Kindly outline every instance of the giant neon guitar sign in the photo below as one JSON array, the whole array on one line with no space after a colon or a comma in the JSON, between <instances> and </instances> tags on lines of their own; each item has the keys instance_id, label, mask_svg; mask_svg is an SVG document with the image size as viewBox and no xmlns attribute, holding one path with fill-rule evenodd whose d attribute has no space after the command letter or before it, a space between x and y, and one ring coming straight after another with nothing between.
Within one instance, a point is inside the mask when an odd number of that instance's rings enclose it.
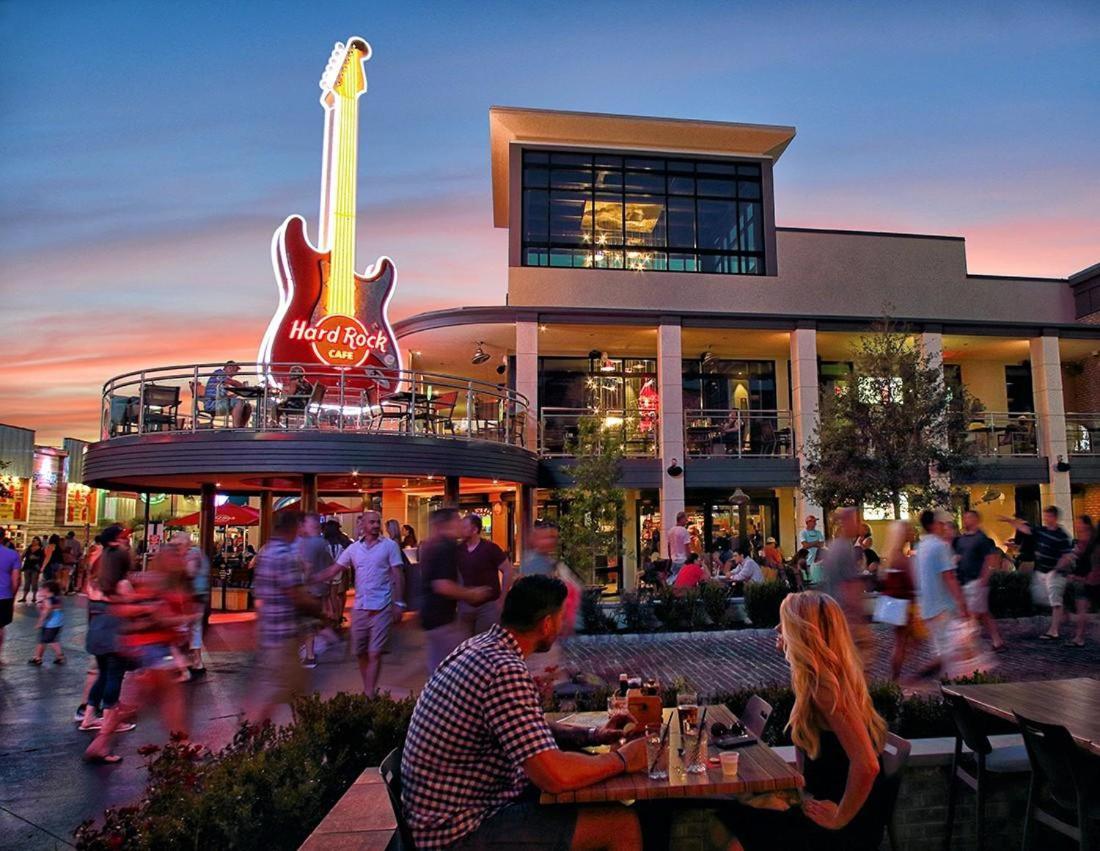
<instances>
[{"instance_id":1,"label":"giant neon guitar sign","mask_svg":"<svg viewBox=\"0 0 1100 851\"><path fill-rule=\"evenodd\" d=\"M396 389L397 377L388 371L400 368L400 352L386 313L397 279L392 259L382 256L360 276L355 270L356 192L359 97L367 90L364 66L372 51L365 40L355 37L335 46L321 81L321 103L325 112L320 215L317 248L308 241L304 217L291 214L276 231L272 243L272 260L279 291L279 304L260 345L258 360L266 364L319 364L349 370L365 367L364 377L355 384L371 383L388 392Z\"/></svg>"}]
</instances>

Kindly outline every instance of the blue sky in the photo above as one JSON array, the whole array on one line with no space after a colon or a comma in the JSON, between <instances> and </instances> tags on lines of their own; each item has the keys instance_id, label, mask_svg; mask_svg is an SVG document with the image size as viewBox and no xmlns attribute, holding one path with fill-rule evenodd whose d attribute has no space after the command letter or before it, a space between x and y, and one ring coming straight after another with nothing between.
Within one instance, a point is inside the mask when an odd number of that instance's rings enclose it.
<instances>
[{"instance_id":1,"label":"blue sky","mask_svg":"<svg viewBox=\"0 0 1100 851\"><path fill-rule=\"evenodd\" d=\"M0 9L0 283L7 319L27 327L72 327L62 347L30 334L8 354L41 387L16 405L0 381L0 419L50 431L77 432L97 383L124 368L223 353L250 359L275 298L268 253L270 234L288 213L301 212L315 225L319 180L321 118L317 82L334 41L358 33L373 44L360 134L360 265L382 252L394 256L402 273L395 317L446 304L500 303L505 295L505 234L490 227L487 109L497 104L796 125L799 134L776 169L778 223L966 235L971 272L1065 276L1100 259L1100 6L1095 3L985 4L781 3L590 3L54 2L7 0Z\"/></svg>"}]
</instances>

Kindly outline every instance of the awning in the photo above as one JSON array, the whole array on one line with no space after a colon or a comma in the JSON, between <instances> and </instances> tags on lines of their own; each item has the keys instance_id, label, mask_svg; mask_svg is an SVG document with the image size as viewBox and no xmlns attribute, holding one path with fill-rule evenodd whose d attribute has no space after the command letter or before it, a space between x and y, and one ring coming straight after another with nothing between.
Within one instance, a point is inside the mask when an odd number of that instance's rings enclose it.
<instances>
[{"instance_id":1,"label":"awning","mask_svg":"<svg viewBox=\"0 0 1100 851\"><path fill-rule=\"evenodd\" d=\"M246 526L259 525L259 511L247 506L240 506L227 502L216 509L214 519L214 526ZM177 526L198 526L200 522L200 513L196 512L172 520L168 525Z\"/></svg>"}]
</instances>

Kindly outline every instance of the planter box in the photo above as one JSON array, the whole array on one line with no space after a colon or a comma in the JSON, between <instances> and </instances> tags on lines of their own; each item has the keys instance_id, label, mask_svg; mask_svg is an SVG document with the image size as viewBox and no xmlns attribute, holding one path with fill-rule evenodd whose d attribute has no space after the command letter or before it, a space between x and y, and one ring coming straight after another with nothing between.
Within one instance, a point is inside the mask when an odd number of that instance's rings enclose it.
<instances>
[{"instance_id":1,"label":"planter box","mask_svg":"<svg viewBox=\"0 0 1100 851\"><path fill-rule=\"evenodd\" d=\"M246 588L229 588L225 590L225 611L245 611L249 609L249 600L250 590ZM215 592L216 596L219 592Z\"/></svg>"}]
</instances>

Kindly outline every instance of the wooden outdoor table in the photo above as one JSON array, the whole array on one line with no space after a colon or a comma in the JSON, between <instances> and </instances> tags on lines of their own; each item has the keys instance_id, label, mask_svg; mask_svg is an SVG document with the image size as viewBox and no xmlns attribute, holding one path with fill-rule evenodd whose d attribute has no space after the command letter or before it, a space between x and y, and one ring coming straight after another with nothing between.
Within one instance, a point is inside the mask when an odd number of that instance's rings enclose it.
<instances>
[{"instance_id":1,"label":"wooden outdoor table","mask_svg":"<svg viewBox=\"0 0 1100 851\"><path fill-rule=\"evenodd\" d=\"M974 708L999 718L1015 723L1014 712L1041 723L1057 724L1065 727L1080 746L1095 753L1100 753L1100 680L1087 678L978 685L944 685L943 692L963 696Z\"/></svg>"},{"instance_id":2,"label":"wooden outdoor table","mask_svg":"<svg viewBox=\"0 0 1100 851\"><path fill-rule=\"evenodd\" d=\"M686 774L682 768L682 760L678 754L680 746L679 726L673 717L668 740L668 779L651 780L645 772L620 775L578 790L557 794L541 793L540 804L584 803L681 798L702 798L753 793L792 791L802 788L804 781L801 774L782 759L767 745L760 742L735 749L740 755L738 773L735 777L724 777L720 765L708 763L706 774ZM707 728L719 720L729 726L737 719L726 706L709 706L706 721ZM588 726L606 721L606 713L578 713L557 720ZM666 724L675 710L665 708L663 717ZM720 751L711 744L708 756L716 756Z\"/></svg>"}]
</instances>

